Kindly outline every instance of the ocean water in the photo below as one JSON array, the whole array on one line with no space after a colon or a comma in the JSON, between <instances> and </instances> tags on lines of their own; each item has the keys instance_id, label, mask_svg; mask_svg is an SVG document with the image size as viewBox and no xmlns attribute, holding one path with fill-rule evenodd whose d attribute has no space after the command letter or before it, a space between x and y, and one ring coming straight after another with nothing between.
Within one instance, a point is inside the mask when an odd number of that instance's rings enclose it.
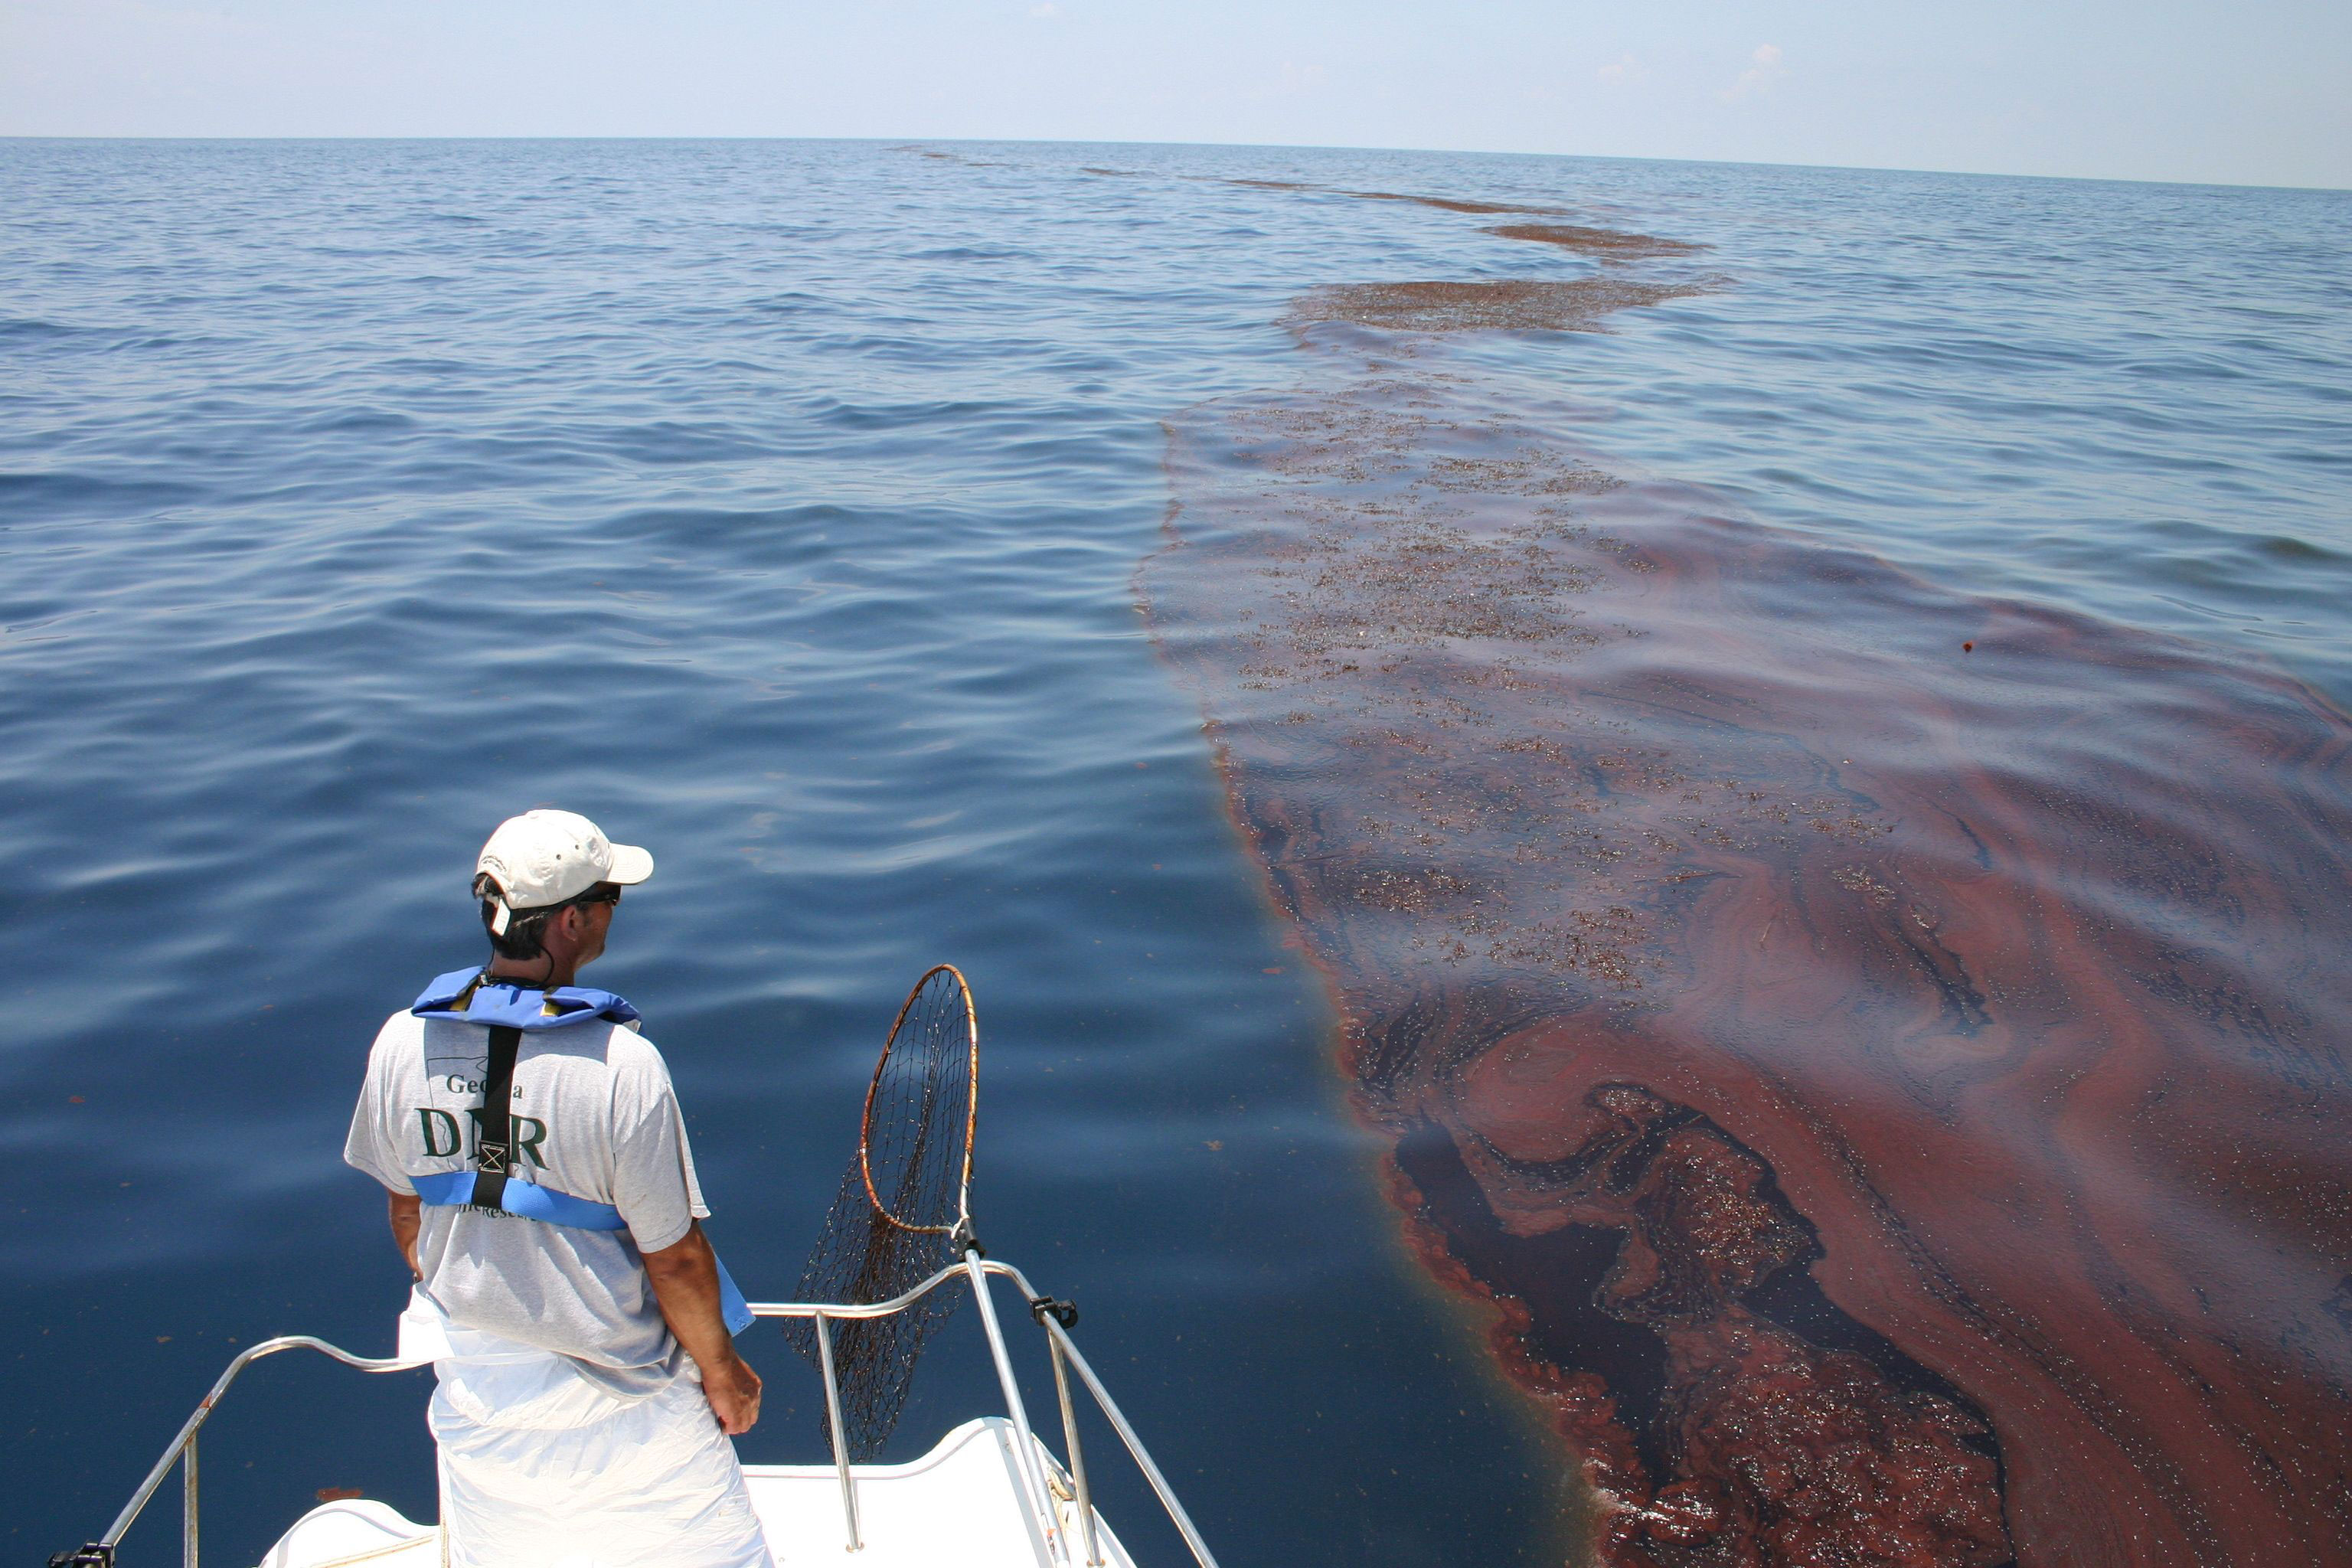
<instances>
[{"instance_id":1,"label":"ocean water","mask_svg":"<svg viewBox=\"0 0 2352 1568\"><path fill-rule=\"evenodd\" d=\"M1614 315L1606 332L1488 332L1395 352L1574 420L1583 442L1786 531L1876 554L1937 585L2181 637L2352 707L2352 195L1709 165L1261 149L781 143L16 143L0 156L0 971L16 1024L0 1062L0 1327L8 1348L0 1537L28 1556L98 1531L237 1342L292 1331L381 1352L404 1287L372 1187L338 1160L356 1075L377 1021L480 945L464 890L475 847L499 816L541 802L583 809L659 860L591 978L636 1000L679 1079L719 1244L754 1296L788 1290L850 1147L864 1077L906 984L943 957L972 976L983 1033L981 1235L1085 1314L1078 1332L1226 1563L1556 1561L1580 1535L1567 1465L1469 1319L1414 1261L1331 1053L1328 1006L1231 821L1200 712L1155 654L1133 588L1171 504L1163 421L1317 374L1283 317L1298 294L1334 282L1584 277L1592 260L1484 231L1496 218L1352 191L1567 208L1571 221L1697 241L1713 291ZM205 1439L207 1551L249 1561L321 1489L354 1488L430 1514L423 1383L275 1362L249 1373ZM772 1403L747 1458L817 1458L810 1378L774 1336L751 1342ZM935 1356L902 1447L986 1398L967 1316ZM1147 1498L1105 1460L1106 1506L1132 1545L1171 1561ZM131 1543L169 1553L168 1500Z\"/></svg>"}]
</instances>

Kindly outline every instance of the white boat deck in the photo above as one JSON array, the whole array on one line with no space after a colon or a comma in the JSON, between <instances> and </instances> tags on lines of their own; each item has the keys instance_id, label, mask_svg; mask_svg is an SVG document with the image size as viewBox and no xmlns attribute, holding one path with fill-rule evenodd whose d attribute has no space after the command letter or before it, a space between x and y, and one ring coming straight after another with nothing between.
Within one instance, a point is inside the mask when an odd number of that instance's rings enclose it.
<instances>
[{"instance_id":1,"label":"white boat deck","mask_svg":"<svg viewBox=\"0 0 2352 1568\"><path fill-rule=\"evenodd\" d=\"M847 1562L856 1568L1032 1568L1053 1560L1023 1499L1014 1427L1005 1417L975 1418L951 1430L924 1457L901 1465L852 1467L863 1545ZM260 1568L438 1568L442 1556L439 1527L415 1523L379 1501L350 1500L324 1504L301 1518L263 1560ZM839 1472L826 1466L745 1466L746 1480L775 1559L782 1565L844 1561L847 1534ZM1052 1492L1072 1568L1086 1561L1085 1535L1069 1479L1043 1443L1031 1440ZM1097 1512L1096 1542L1105 1568L1134 1568L1130 1559Z\"/></svg>"},{"instance_id":2,"label":"white boat deck","mask_svg":"<svg viewBox=\"0 0 2352 1568\"><path fill-rule=\"evenodd\" d=\"M900 1465L747 1466L751 1499L779 1564L845 1562L845 1568L1132 1568L1131 1559L1097 1511L1087 1507L1088 1468L1080 1451L1075 1399L1083 1394L1107 1420L1200 1568L1218 1568L1214 1558L1140 1440L1067 1331L1076 1308L1041 1294L1017 1268L971 1249L920 1284L888 1301L866 1303L751 1303L755 1317L809 1321L816 1342L833 1447L845 1448L830 1331L835 1323L895 1315L942 1287L969 1287L974 1296L1006 1412L955 1426L923 1458ZM370 1359L307 1334L279 1336L248 1346L225 1368L105 1533L53 1560L94 1568L113 1568L118 1544L175 1468L181 1472L183 1568L198 1564L198 1436L207 1418L244 1369L257 1359L299 1350L317 1352L366 1373L410 1371L433 1358L404 1333L401 1354ZM262 1568L437 1568L446 1553L439 1526L411 1521L381 1502L354 1500L324 1504L303 1516L263 1559ZM1069 1468L1066 1469L1029 1422L989 1289L992 1280L1017 1287L1045 1342ZM562 1568L636 1568L568 1558Z\"/></svg>"}]
</instances>

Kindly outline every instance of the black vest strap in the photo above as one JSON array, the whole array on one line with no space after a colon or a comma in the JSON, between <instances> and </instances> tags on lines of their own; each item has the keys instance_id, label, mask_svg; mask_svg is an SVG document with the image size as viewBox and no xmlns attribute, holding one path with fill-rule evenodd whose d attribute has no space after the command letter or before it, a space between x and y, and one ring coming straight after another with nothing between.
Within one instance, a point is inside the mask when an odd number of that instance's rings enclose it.
<instances>
[{"instance_id":1,"label":"black vest strap","mask_svg":"<svg viewBox=\"0 0 2352 1568\"><path fill-rule=\"evenodd\" d=\"M511 1026L494 1026L489 1028L488 1051L481 1107L478 1114L476 1176L472 1196L472 1206L499 1209L510 1166L512 1151L510 1138L512 1079L522 1032Z\"/></svg>"}]
</instances>

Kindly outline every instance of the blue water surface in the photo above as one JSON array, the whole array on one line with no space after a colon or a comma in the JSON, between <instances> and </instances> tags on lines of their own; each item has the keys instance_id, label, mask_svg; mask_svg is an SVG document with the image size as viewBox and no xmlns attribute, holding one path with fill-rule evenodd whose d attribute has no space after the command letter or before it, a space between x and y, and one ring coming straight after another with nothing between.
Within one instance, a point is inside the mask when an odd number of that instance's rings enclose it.
<instances>
[{"instance_id":1,"label":"blue water surface","mask_svg":"<svg viewBox=\"0 0 2352 1568\"><path fill-rule=\"evenodd\" d=\"M0 142L0 980L13 1009L0 1070L0 1342L10 1359L0 1458L0 1542L26 1560L98 1531L237 1343L294 1331L381 1352L405 1288L372 1184L340 1165L341 1132L373 1027L428 977L480 952L465 882L488 827L534 803L582 809L660 861L590 979L635 999L678 1078L719 1243L754 1296L787 1293L850 1147L866 1073L905 986L940 957L971 974L983 1030L980 1226L992 1249L1084 1309L1080 1334L1226 1563L1557 1561L1576 1507L1533 1412L1489 1370L1475 1319L1422 1279L1328 1057L1328 1016L1230 827L1199 719L1156 663L1129 586L1166 510L1160 419L1193 403L1317 375L1277 318L1304 288L1376 279L1579 276L1591 260L1483 232L1496 218L1339 194L1362 189L1567 206L1579 220L1703 240L1716 291L1617 318L1611 334L1500 334L1447 346L1447 368L1589 402L1596 448L1718 489L1727 507L1878 552L1962 589L2042 599L2274 661L2352 705L2352 195L1703 165L1301 150L805 143L113 143ZM206 1552L248 1562L322 1489L356 1488L430 1517L422 1373L378 1379L282 1360L256 1368L205 1440ZM772 1393L748 1458L819 1458L811 1379L772 1335L750 1342ZM899 1444L908 1453L988 1398L970 1315L950 1328ZM1097 1429L1110 1516L1152 1562L1178 1550ZM152 1562L174 1550L168 1500L130 1539Z\"/></svg>"}]
</instances>

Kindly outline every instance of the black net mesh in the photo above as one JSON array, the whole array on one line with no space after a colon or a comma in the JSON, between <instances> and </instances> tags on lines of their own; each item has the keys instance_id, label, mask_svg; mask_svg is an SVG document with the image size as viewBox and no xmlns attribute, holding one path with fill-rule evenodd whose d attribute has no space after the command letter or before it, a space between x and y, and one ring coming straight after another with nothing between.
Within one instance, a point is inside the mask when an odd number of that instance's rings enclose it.
<instances>
[{"instance_id":1,"label":"black net mesh","mask_svg":"<svg viewBox=\"0 0 2352 1568\"><path fill-rule=\"evenodd\" d=\"M974 1029L968 991L957 972L942 965L923 976L900 1013L868 1093L858 1153L851 1159L794 1295L802 1301L873 1303L899 1295L958 1258L950 1236L966 1216L973 1116ZM848 1458L860 1464L877 1458L904 1406L916 1362L928 1337L951 1312L961 1292L942 1288L899 1313L878 1319L830 1321ZM813 1326L803 1320L787 1320L786 1335L814 1365L819 1359Z\"/></svg>"}]
</instances>

